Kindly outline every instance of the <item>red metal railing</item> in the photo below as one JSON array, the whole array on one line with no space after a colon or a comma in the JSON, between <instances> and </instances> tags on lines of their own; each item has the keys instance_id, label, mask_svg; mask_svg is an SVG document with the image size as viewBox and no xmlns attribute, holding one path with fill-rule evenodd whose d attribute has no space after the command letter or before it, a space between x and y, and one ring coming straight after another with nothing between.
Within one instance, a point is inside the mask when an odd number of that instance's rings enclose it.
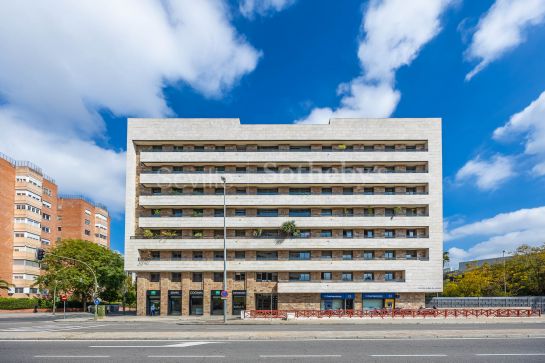
<instances>
[{"instance_id":1,"label":"red metal railing","mask_svg":"<svg viewBox=\"0 0 545 363\"><path fill-rule=\"evenodd\" d=\"M245 311L245 318L252 319L287 319L289 314L296 318L384 318L388 317L395 318L403 318L407 317L416 318L435 318L462 317L466 318L471 317L540 317L542 312L538 309L524 308L465 308L461 309L395 309L391 310L387 309L375 310L253 310Z\"/></svg>"}]
</instances>

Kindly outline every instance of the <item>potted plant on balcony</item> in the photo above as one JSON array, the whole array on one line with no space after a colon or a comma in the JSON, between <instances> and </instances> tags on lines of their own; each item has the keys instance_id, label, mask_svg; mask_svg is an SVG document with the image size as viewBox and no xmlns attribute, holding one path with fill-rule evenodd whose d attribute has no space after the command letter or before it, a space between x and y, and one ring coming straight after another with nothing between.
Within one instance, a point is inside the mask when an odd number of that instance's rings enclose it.
<instances>
[{"instance_id":1,"label":"potted plant on balcony","mask_svg":"<svg viewBox=\"0 0 545 363\"><path fill-rule=\"evenodd\" d=\"M154 237L156 235L149 229L145 229L143 232L143 237L147 239L150 239Z\"/></svg>"},{"instance_id":2,"label":"potted plant on balcony","mask_svg":"<svg viewBox=\"0 0 545 363\"><path fill-rule=\"evenodd\" d=\"M260 228L256 229L255 228L253 232L252 233L253 237L257 238L261 237L262 233L262 229Z\"/></svg>"},{"instance_id":3,"label":"potted plant on balcony","mask_svg":"<svg viewBox=\"0 0 545 363\"><path fill-rule=\"evenodd\" d=\"M195 232L194 234L193 232L193 237L196 238L201 238L203 237L203 233L201 232Z\"/></svg>"},{"instance_id":4,"label":"potted plant on balcony","mask_svg":"<svg viewBox=\"0 0 545 363\"><path fill-rule=\"evenodd\" d=\"M159 217L161 214L161 210L159 209L154 209L152 213L152 216L157 217Z\"/></svg>"},{"instance_id":5,"label":"potted plant on balcony","mask_svg":"<svg viewBox=\"0 0 545 363\"><path fill-rule=\"evenodd\" d=\"M177 235L178 234L174 231L168 230L162 230L161 232L161 236L164 237L176 237Z\"/></svg>"},{"instance_id":6,"label":"potted plant on balcony","mask_svg":"<svg viewBox=\"0 0 545 363\"><path fill-rule=\"evenodd\" d=\"M295 221L291 220L293 221L288 221L284 222L281 226L281 231L288 237L297 237L300 235L300 231L297 228Z\"/></svg>"},{"instance_id":7,"label":"potted plant on balcony","mask_svg":"<svg viewBox=\"0 0 545 363\"><path fill-rule=\"evenodd\" d=\"M394 215L397 216L403 215L403 211L404 211L402 207L398 206L397 205L394 209Z\"/></svg>"},{"instance_id":8,"label":"potted plant on balcony","mask_svg":"<svg viewBox=\"0 0 545 363\"><path fill-rule=\"evenodd\" d=\"M346 145L344 144L339 144L338 147L339 150L344 150L346 149Z\"/></svg>"}]
</instances>

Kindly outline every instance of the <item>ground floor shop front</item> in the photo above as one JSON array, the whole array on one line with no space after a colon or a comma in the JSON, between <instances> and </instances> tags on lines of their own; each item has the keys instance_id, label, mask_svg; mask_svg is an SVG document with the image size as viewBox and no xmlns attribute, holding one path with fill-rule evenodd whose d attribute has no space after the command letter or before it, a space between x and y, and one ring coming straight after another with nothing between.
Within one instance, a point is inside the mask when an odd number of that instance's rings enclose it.
<instances>
[{"instance_id":1,"label":"ground floor shop front","mask_svg":"<svg viewBox=\"0 0 545 363\"><path fill-rule=\"evenodd\" d=\"M248 310L365 310L403 308L418 308L424 305L424 293L396 293L392 292L378 293L322 293L280 294L273 292L264 292L252 290L230 290L226 299L222 298L220 290L147 290L141 291L139 288L137 311L138 315L161 315L206 316L223 315L224 301L226 301L227 315L240 316L241 311Z\"/></svg>"}]
</instances>

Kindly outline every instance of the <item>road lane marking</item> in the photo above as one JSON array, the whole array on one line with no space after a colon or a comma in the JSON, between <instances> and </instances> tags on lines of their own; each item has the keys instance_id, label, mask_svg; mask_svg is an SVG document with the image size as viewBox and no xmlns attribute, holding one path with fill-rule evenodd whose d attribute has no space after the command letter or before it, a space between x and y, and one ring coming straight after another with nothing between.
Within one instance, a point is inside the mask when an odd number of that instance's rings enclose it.
<instances>
[{"instance_id":1,"label":"road lane marking","mask_svg":"<svg viewBox=\"0 0 545 363\"><path fill-rule=\"evenodd\" d=\"M149 355L148 358L224 358L227 356L221 355Z\"/></svg>"},{"instance_id":2,"label":"road lane marking","mask_svg":"<svg viewBox=\"0 0 545 363\"><path fill-rule=\"evenodd\" d=\"M477 356L545 356L545 353L482 353L480 354L474 354Z\"/></svg>"},{"instance_id":3,"label":"road lane marking","mask_svg":"<svg viewBox=\"0 0 545 363\"><path fill-rule=\"evenodd\" d=\"M195 346L209 344L214 344L217 342L211 341L187 341L189 342L184 342L172 344L162 345L92 345L88 348L179 348Z\"/></svg>"},{"instance_id":4,"label":"road lane marking","mask_svg":"<svg viewBox=\"0 0 545 363\"><path fill-rule=\"evenodd\" d=\"M369 355L372 357L447 357L447 355L445 354L401 354L397 355L389 354L376 354L374 355Z\"/></svg>"},{"instance_id":5,"label":"road lane marking","mask_svg":"<svg viewBox=\"0 0 545 363\"><path fill-rule=\"evenodd\" d=\"M335 358L342 357L342 355L261 355L258 357L263 358Z\"/></svg>"},{"instance_id":6,"label":"road lane marking","mask_svg":"<svg viewBox=\"0 0 545 363\"><path fill-rule=\"evenodd\" d=\"M80 356L72 355L35 355L34 358L110 358L110 356L108 355L78 355Z\"/></svg>"},{"instance_id":7,"label":"road lane marking","mask_svg":"<svg viewBox=\"0 0 545 363\"><path fill-rule=\"evenodd\" d=\"M83 329L90 328L96 328L105 326L108 324L82 326L84 325L63 325L47 324L45 325L17 327L3 329L0 329L0 332L49 332L62 331Z\"/></svg>"}]
</instances>

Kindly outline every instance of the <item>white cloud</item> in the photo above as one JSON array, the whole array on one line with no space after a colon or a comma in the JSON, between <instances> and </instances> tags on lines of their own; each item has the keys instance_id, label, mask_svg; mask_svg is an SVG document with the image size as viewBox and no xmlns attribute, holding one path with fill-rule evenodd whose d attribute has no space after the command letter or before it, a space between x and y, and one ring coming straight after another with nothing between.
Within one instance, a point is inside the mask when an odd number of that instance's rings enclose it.
<instances>
[{"instance_id":1,"label":"white cloud","mask_svg":"<svg viewBox=\"0 0 545 363\"><path fill-rule=\"evenodd\" d=\"M105 109L118 116L161 117L172 113L163 94L163 86L180 83L191 87L207 97L218 97L235 85L242 76L254 70L260 55L234 28L229 21L228 7L221 1L161 0L80 1L56 0L45 2L4 2L0 14L0 93L3 102L0 139L2 151L18 159L28 159L42 165L45 171L60 181L61 190L89 194L100 202L111 201L118 209L122 192L118 189L124 166L120 153L98 147L92 140L104 138L105 125L98 112ZM63 162L69 162L70 168L59 167Z\"/></svg>"},{"instance_id":2,"label":"white cloud","mask_svg":"<svg viewBox=\"0 0 545 363\"><path fill-rule=\"evenodd\" d=\"M294 4L297 0L241 0L239 4L239 10L244 17L252 19L256 14L263 16L271 14L275 12L279 12L289 7Z\"/></svg>"},{"instance_id":3,"label":"white cloud","mask_svg":"<svg viewBox=\"0 0 545 363\"><path fill-rule=\"evenodd\" d=\"M515 175L513 158L508 156L495 155L488 160L484 160L479 156L467 162L456 174L456 182L462 182L468 180L474 180L478 188L482 190L495 190L499 185Z\"/></svg>"},{"instance_id":4,"label":"white cloud","mask_svg":"<svg viewBox=\"0 0 545 363\"><path fill-rule=\"evenodd\" d=\"M467 238L472 238L485 237L486 239L478 243L467 249L463 249L458 247L453 247L449 249L451 261L451 266L457 266L457 263L464 260L471 260L495 257L501 256L503 249L509 253L514 251L520 245L525 244L536 246L545 243L545 206L536 208L524 209L506 213L502 213L490 218L458 227L448 232L445 236L445 240L457 240Z\"/></svg>"},{"instance_id":5,"label":"white cloud","mask_svg":"<svg viewBox=\"0 0 545 363\"><path fill-rule=\"evenodd\" d=\"M366 36L360 40L358 55L362 69L362 75L354 79L346 85L341 85L342 93L341 104L337 109L325 108L316 108L306 117L295 122L302 123L327 123L329 117L386 117L392 114L400 99L400 93L395 88L395 72L401 67L410 64L417 56L422 47L437 35L441 28L440 19L441 15L451 2L450 0L415 0L411 1L399 0L373 0L369 4L362 22L362 28Z\"/></svg>"},{"instance_id":6,"label":"white cloud","mask_svg":"<svg viewBox=\"0 0 545 363\"><path fill-rule=\"evenodd\" d=\"M470 59L479 60L479 64L470 72L466 76L466 80L470 80L474 76L492 62L498 59L508 51L513 49L524 41L524 33L527 28L537 25L543 22L545 18L545 1L541 0L497 0L489 10L480 20L478 24L471 43L466 52L466 56Z\"/></svg>"}]
</instances>

